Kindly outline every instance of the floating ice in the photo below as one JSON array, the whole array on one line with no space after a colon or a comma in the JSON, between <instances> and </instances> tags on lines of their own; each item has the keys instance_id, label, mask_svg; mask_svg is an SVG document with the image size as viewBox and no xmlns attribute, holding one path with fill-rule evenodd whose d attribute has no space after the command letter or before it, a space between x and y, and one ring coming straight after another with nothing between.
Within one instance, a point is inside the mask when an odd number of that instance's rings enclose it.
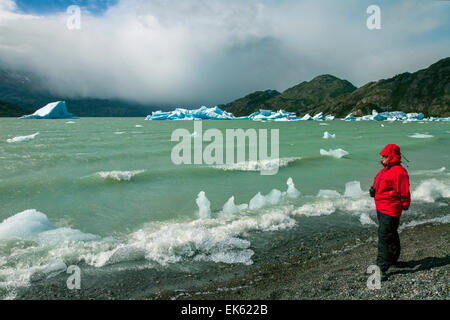
<instances>
[{"instance_id":1,"label":"floating ice","mask_svg":"<svg viewBox=\"0 0 450 320\"><path fill-rule=\"evenodd\" d=\"M336 158L341 158L349 154L348 152L344 150L339 148L340 149L329 149L329 151L327 151L324 149L320 149L320 154L323 155L328 156L332 156Z\"/></svg>"},{"instance_id":2,"label":"floating ice","mask_svg":"<svg viewBox=\"0 0 450 320\"><path fill-rule=\"evenodd\" d=\"M379 113L375 110L372 110L372 114L359 117L355 117L351 113L343 120L352 121L368 121L366 120L375 121L385 121L383 120L390 121L417 121L425 119L423 113L410 113L406 114L406 113L400 111L386 112ZM444 118L440 118L441 122L441 119L446 119Z\"/></svg>"},{"instance_id":3,"label":"floating ice","mask_svg":"<svg viewBox=\"0 0 450 320\"><path fill-rule=\"evenodd\" d=\"M62 119L73 118L73 114L68 112L65 101L59 101L50 103L34 112L33 114L20 117L20 119Z\"/></svg>"},{"instance_id":4,"label":"floating ice","mask_svg":"<svg viewBox=\"0 0 450 320\"><path fill-rule=\"evenodd\" d=\"M198 215L200 219L205 219L210 218L211 215L210 202L207 198L204 191L201 191L198 195L196 201L198 208L199 208Z\"/></svg>"},{"instance_id":5,"label":"floating ice","mask_svg":"<svg viewBox=\"0 0 450 320\"><path fill-rule=\"evenodd\" d=\"M276 189L274 189L266 196L266 200L269 205L276 205L280 203L281 202L282 192Z\"/></svg>"},{"instance_id":6,"label":"floating ice","mask_svg":"<svg viewBox=\"0 0 450 320\"><path fill-rule=\"evenodd\" d=\"M336 134L331 134L326 131L326 133L325 131L323 137L324 139L335 138L336 136Z\"/></svg>"},{"instance_id":7,"label":"floating ice","mask_svg":"<svg viewBox=\"0 0 450 320\"><path fill-rule=\"evenodd\" d=\"M152 115L147 116L145 120L210 120L208 119L216 120L220 120L235 119L234 115L231 114L222 110L218 107L208 108L203 106L198 109L191 110L182 108L176 108L174 111L164 112L160 110L158 111L152 112Z\"/></svg>"},{"instance_id":8,"label":"floating ice","mask_svg":"<svg viewBox=\"0 0 450 320\"><path fill-rule=\"evenodd\" d=\"M414 135L411 135L408 137L413 138L417 138L421 139L426 138L431 138L435 136L428 134L415 133Z\"/></svg>"},{"instance_id":9,"label":"floating ice","mask_svg":"<svg viewBox=\"0 0 450 320\"><path fill-rule=\"evenodd\" d=\"M273 189L268 195L264 196L259 192L250 200L249 205L249 209L253 210L255 209L259 209L265 207L265 206L276 205L280 203L282 199L282 192L276 189Z\"/></svg>"},{"instance_id":10,"label":"floating ice","mask_svg":"<svg viewBox=\"0 0 450 320\"><path fill-rule=\"evenodd\" d=\"M291 177L289 177L287 181L287 184L288 188L286 193L288 197L293 198L297 198L302 195L301 194L300 191L298 191L295 187L295 186Z\"/></svg>"},{"instance_id":11,"label":"floating ice","mask_svg":"<svg viewBox=\"0 0 450 320\"><path fill-rule=\"evenodd\" d=\"M27 141L33 139L38 135L39 135L39 132L36 132L36 133L26 136L19 136L9 139L6 140L8 143L19 142Z\"/></svg>"},{"instance_id":12,"label":"floating ice","mask_svg":"<svg viewBox=\"0 0 450 320\"><path fill-rule=\"evenodd\" d=\"M231 196L228 201L225 203L223 207L223 211L225 214L229 214L234 215L232 214L237 214L241 211L240 210L235 204L234 200L234 196Z\"/></svg>"},{"instance_id":13,"label":"floating ice","mask_svg":"<svg viewBox=\"0 0 450 320\"><path fill-rule=\"evenodd\" d=\"M85 241L97 239L97 236L83 233L78 230L67 228L58 228L52 224L51 224L46 215L34 209L29 209L14 215L4 220L0 225L0 239L24 239L29 240L38 239L41 241L51 243L59 243L63 241Z\"/></svg>"},{"instance_id":14,"label":"floating ice","mask_svg":"<svg viewBox=\"0 0 450 320\"><path fill-rule=\"evenodd\" d=\"M295 120L299 120L299 119L295 114L294 112L287 112L283 110L279 110L276 112L269 110L260 109L260 111L259 112L255 112L248 116L248 120L262 120L269 121L267 120L282 121Z\"/></svg>"},{"instance_id":15,"label":"floating ice","mask_svg":"<svg viewBox=\"0 0 450 320\"><path fill-rule=\"evenodd\" d=\"M321 112L317 114L313 117L313 120L320 121L320 120L324 120L323 113Z\"/></svg>"},{"instance_id":16,"label":"floating ice","mask_svg":"<svg viewBox=\"0 0 450 320\"><path fill-rule=\"evenodd\" d=\"M346 183L344 196L346 197L350 197L357 198L361 197L364 193L361 189L360 182L358 181L353 181Z\"/></svg>"},{"instance_id":17,"label":"floating ice","mask_svg":"<svg viewBox=\"0 0 450 320\"><path fill-rule=\"evenodd\" d=\"M264 196L263 197L259 191L250 201L249 204L249 209L253 210L255 209L259 209L267 205L266 200Z\"/></svg>"},{"instance_id":18,"label":"floating ice","mask_svg":"<svg viewBox=\"0 0 450 320\"><path fill-rule=\"evenodd\" d=\"M288 112L281 109L275 112L271 110L262 109L247 116L236 117L231 113L222 110L218 107L209 108L202 106L201 108L192 110L181 108L177 108L174 110L165 112L160 110L154 112L146 117L146 120L243 120L266 121L286 121L309 120L332 120L336 117L329 115L323 118L323 113L320 113L313 117L308 114L301 118L296 116L295 112Z\"/></svg>"},{"instance_id":19,"label":"floating ice","mask_svg":"<svg viewBox=\"0 0 450 320\"><path fill-rule=\"evenodd\" d=\"M349 115L344 118L344 120L348 121L352 121L356 120L356 119L351 112Z\"/></svg>"},{"instance_id":20,"label":"floating ice","mask_svg":"<svg viewBox=\"0 0 450 320\"><path fill-rule=\"evenodd\" d=\"M39 233L50 230L57 228L51 224L46 215L33 209L31 209L15 214L15 215L4 220L0 225L0 239L9 239L14 238L29 239L37 236Z\"/></svg>"}]
</instances>

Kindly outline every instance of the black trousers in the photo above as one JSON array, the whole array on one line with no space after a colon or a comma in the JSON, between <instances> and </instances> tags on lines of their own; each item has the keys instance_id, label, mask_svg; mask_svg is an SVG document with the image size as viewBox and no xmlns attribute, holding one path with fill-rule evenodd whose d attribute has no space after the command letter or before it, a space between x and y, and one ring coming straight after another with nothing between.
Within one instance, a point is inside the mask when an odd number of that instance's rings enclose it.
<instances>
[{"instance_id":1,"label":"black trousers","mask_svg":"<svg viewBox=\"0 0 450 320\"><path fill-rule=\"evenodd\" d=\"M401 248L400 245L400 241L397 229L398 229L400 218L396 218L388 215L381 212L377 211L378 225L378 251L377 260L376 264L380 269L383 272L387 271L389 267L395 264L398 260L400 253Z\"/></svg>"}]
</instances>

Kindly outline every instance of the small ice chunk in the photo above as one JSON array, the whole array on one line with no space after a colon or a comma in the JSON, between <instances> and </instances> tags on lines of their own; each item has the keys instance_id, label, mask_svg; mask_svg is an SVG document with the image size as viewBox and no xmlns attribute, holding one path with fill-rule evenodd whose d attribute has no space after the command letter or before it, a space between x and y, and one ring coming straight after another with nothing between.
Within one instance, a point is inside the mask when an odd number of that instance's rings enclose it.
<instances>
[{"instance_id":1,"label":"small ice chunk","mask_svg":"<svg viewBox=\"0 0 450 320\"><path fill-rule=\"evenodd\" d=\"M326 131L326 133L325 131L323 137L324 139L335 138L336 136L336 134L331 134Z\"/></svg>"},{"instance_id":2,"label":"small ice chunk","mask_svg":"<svg viewBox=\"0 0 450 320\"><path fill-rule=\"evenodd\" d=\"M348 152L344 150L339 148L340 149L329 149L329 151L327 151L324 149L320 149L320 153L321 155L332 156L336 158L341 158L344 156L349 154Z\"/></svg>"},{"instance_id":3,"label":"small ice chunk","mask_svg":"<svg viewBox=\"0 0 450 320\"><path fill-rule=\"evenodd\" d=\"M226 214L231 214L229 215L237 214L240 212L239 208L235 205L234 198L234 196L231 196L228 201L224 204L223 208L223 212Z\"/></svg>"},{"instance_id":4,"label":"small ice chunk","mask_svg":"<svg viewBox=\"0 0 450 320\"><path fill-rule=\"evenodd\" d=\"M249 205L249 209L253 210L254 209L259 209L267 205L265 197L259 192L250 200Z\"/></svg>"},{"instance_id":5,"label":"small ice chunk","mask_svg":"<svg viewBox=\"0 0 450 320\"><path fill-rule=\"evenodd\" d=\"M265 195L266 201L267 203L271 205L276 205L280 203L281 201L282 195L281 191L277 190L278 189L273 189L266 197Z\"/></svg>"},{"instance_id":6,"label":"small ice chunk","mask_svg":"<svg viewBox=\"0 0 450 320\"><path fill-rule=\"evenodd\" d=\"M434 135L426 134L416 133L413 135L408 136L411 138L432 138L433 136Z\"/></svg>"},{"instance_id":7,"label":"small ice chunk","mask_svg":"<svg viewBox=\"0 0 450 320\"><path fill-rule=\"evenodd\" d=\"M361 189L360 182L358 181L353 181L346 183L344 196L347 197L351 197L355 198L359 197L363 195L363 191Z\"/></svg>"},{"instance_id":8,"label":"small ice chunk","mask_svg":"<svg viewBox=\"0 0 450 320\"><path fill-rule=\"evenodd\" d=\"M35 138L39 133L40 132L36 132L36 133L26 136L18 136L7 140L8 143L19 142L27 141Z\"/></svg>"},{"instance_id":9,"label":"small ice chunk","mask_svg":"<svg viewBox=\"0 0 450 320\"><path fill-rule=\"evenodd\" d=\"M290 176L287 181L287 185L288 187L287 192L286 192L288 197L293 198L297 198L301 196L301 195L300 191L296 189L292 179Z\"/></svg>"},{"instance_id":10,"label":"small ice chunk","mask_svg":"<svg viewBox=\"0 0 450 320\"><path fill-rule=\"evenodd\" d=\"M210 202L207 198L204 191L201 191L198 195L196 201L198 208L199 208L198 215L200 219L206 219L210 217L211 215Z\"/></svg>"}]
</instances>

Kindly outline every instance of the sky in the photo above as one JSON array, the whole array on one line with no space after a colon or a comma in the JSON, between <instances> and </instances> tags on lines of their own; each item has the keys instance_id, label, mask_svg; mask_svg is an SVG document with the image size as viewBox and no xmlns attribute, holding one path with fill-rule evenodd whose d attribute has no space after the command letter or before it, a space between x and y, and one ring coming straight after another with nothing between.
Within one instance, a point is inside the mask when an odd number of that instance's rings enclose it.
<instances>
[{"instance_id":1,"label":"sky","mask_svg":"<svg viewBox=\"0 0 450 320\"><path fill-rule=\"evenodd\" d=\"M152 105L197 107L203 105L210 106L230 102L257 90L275 89L281 92L303 81L309 81L320 74L330 74L349 81L358 87L368 82L390 77L406 71L414 72L450 55L450 1L410 0L304 0L52 0L0 0L0 67L37 74L52 93L69 98L87 98L120 99ZM380 7L381 29L368 30L366 22L369 17L367 8L374 4ZM68 28L68 20L73 21L73 12L67 10L72 4L80 7L80 29Z\"/></svg>"}]
</instances>

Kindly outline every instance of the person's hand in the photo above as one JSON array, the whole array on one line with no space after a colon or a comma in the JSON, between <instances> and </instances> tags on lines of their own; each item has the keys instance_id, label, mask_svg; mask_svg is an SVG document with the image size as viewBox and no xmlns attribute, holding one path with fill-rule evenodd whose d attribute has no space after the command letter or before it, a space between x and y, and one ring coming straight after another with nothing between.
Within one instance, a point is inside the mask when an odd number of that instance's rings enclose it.
<instances>
[{"instance_id":1,"label":"person's hand","mask_svg":"<svg viewBox=\"0 0 450 320\"><path fill-rule=\"evenodd\" d=\"M371 197L374 197L375 195L376 190L375 190L373 186L372 185L369 191Z\"/></svg>"}]
</instances>

